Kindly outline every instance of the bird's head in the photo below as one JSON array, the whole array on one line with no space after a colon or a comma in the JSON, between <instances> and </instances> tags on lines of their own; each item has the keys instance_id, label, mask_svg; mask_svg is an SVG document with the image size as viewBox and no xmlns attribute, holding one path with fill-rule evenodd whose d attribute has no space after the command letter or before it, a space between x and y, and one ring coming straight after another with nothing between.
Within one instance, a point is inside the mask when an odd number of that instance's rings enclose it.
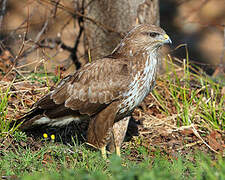
<instances>
[{"instance_id":1,"label":"bird's head","mask_svg":"<svg viewBox=\"0 0 225 180\"><path fill-rule=\"evenodd\" d=\"M137 26L127 33L127 34L121 41L121 42L113 52L114 53L118 53L122 55L129 56L133 56L138 53L141 52L151 52L155 50L156 50L163 45L168 43L172 43L171 39L169 37L163 29L157 26L145 24L143 24Z\"/></svg>"}]
</instances>

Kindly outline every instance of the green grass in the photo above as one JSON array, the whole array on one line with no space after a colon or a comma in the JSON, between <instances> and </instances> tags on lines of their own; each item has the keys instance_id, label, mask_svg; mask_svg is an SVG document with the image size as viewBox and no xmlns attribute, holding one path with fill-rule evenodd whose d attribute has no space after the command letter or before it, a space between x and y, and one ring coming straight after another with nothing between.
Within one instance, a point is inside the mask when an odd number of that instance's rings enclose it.
<instances>
[{"instance_id":1,"label":"green grass","mask_svg":"<svg viewBox=\"0 0 225 180\"><path fill-rule=\"evenodd\" d=\"M7 136L11 134L12 135L17 128L17 127L12 128L11 129L9 125L12 119L7 119L8 109L7 110L8 104L8 100L12 94L9 94L11 93L9 93L13 85L14 81L7 87L5 88L0 87L0 95L1 99L0 104L0 138L3 137ZM60 69L58 69L57 75L55 75L52 73L47 73L46 70L45 66L39 70L42 70L39 72L30 73L27 77L18 75L17 74L16 79L15 81L17 82L25 80L25 81L29 81L32 83L38 82L39 84L47 86L50 91L51 86L49 81L53 82L56 84L60 82ZM16 96L16 94L13 94L14 95Z\"/></svg>"},{"instance_id":2,"label":"green grass","mask_svg":"<svg viewBox=\"0 0 225 180\"><path fill-rule=\"evenodd\" d=\"M6 89L6 90L4 93L1 88L0 90L0 94L1 98L0 105L0 137L4 135L4 137L7 133L8 135L9 129L9 125L10 121L7 120L6 117L8 111L7 110L8 102L8 98L11 96L7 93L9 93L11 85Z\"/></svg>"},{"instance_id":3,"label":"green grass","mask_svg":"<svg viewBox=\"0 0 225 180\"><path fill-rule=\"evenodd\" d=\"M225 83L225 79L220 83L214 81L209 77L204 74L200 74L200 68L198 71L189 65L188 60L187 62L183 62L182 67L174 64L172 59L168 57L166 67L166 74L159 79L164 85L164 92L160 89L156 89L152 92L161 107L163 113L165 113L168 117L177 114L177 118L176 118L178 126L185 126L194 123L200 124L202 126L206 125L211 127L209 128L220 130L225 130L225 94L222 94L221 91ZM171 112L171 106L176 107L176 112ZM191 74L190 69L198 73L199 74L192 73ZM158 88L162 88L161 86Z\"/></svg>"},{"instance_id":4,"label":"green grass","mask_svg":"<svg viewBox=\"0 0 225 180\"><path fill-rule=\"evenodd\" d=\"M51 143L47 143L46 146L41 148L35 152L28 147L24 147L18 146L14 151L6 152L2 152L3 155L0 161L0 174L5 176L16 175L26 180L29 179L82 179L97 179L101 180L108 179L116 180L135 179L178 179L205 179L210 180L221 179L221 180L225 178L225 159L218 157L218 161L213 161L208 157L202 154L198 153L193 157L190 157L195 161L190 161L188 155L186 158L180 157L176 159L169 159L165 156L161 156L156 154L154 160L147 157L141 162L130 161L125 158L121 159L114 155L110 155L108 160L106 161L102 159L99 152L90 151L85 146L68 146L60 144L57 146ZM126 154L122 155L126 157Z\"/></svg>"}]
</instances>

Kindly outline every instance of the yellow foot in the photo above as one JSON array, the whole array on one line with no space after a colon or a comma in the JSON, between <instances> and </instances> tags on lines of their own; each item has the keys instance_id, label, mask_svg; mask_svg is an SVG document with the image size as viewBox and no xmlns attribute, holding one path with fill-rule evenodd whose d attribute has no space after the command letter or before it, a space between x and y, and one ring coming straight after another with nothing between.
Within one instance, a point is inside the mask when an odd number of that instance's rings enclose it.
<instances>
[{"instance_id":1,"label":"yellow foot","mask_svg":"<svg viewBox=\"0 0 225 180\"><path fill-rule=\"evenodd\" d=\"M120 157L121 156L120 151L120 147L118 146L116 146L116 155L118 155Z\"/></svg>"},{"instance_id":2,"label":"yellow foot","mask_svg":"<svg viewBox=\"0 0 225 180\"><path fill-rule=\"evenodd\" d=\"M106 159L107 158L106 153L106 146L104 146L100 148L103 159Z\"/></svg>"}]
</instances>

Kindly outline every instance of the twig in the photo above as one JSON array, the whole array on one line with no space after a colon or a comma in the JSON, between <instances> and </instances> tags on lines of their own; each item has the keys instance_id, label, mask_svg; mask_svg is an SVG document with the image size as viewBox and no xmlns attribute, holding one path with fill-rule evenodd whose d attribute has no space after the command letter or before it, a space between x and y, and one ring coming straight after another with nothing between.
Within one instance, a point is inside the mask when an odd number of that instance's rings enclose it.
<instances>
[{"instance_id":1,"label":"twig","mask_svg":"<svg viewBox=\"0 0 225 180\"><path fill-rule=\"evenodd\" d=\"M23 52L25 43L25 39L27 35L28 31L29 24L28 26L29 18L29 7L28 9L28 16L27 20L28 18L27 23L26 30L24 35L22 45L19 50L19 51L14 59L13 64L11 68L6 74L3 78L7 77L14 69L15 71L15 68L17 61Z\"/></svg>"},{"instance_id":2,"label":"twig","mask_svg":"<svg viewBox=\"0 0 225 180\"><path fill-rule=\"evenodd\" d=\"M35 64L41 61L37 60L35 61L34 61L30 63L25 64L17 67L17 69L20 69L26 67L30 65ZM30 71L29 70L29 72L30 72Z\"/></svg>"},{"instance_id":3,"label":"twig","mask_svg":"<svg viewBox=\"0 0 225 180\"><path fill-rule=\"evenodd\" d=\"M66 11L70 14L80 17L81 17L88 20L102 28L105 31L118 33L121 37L123 37L123 33L121 33L105 25L100 22L95 20L90 17L86 16L80 12L79 11L75 11L64 6L60 3L57 2L58 8L59 8ZM56 3L55 1L43 0L36 0L36 1L44 3L54 5L54 7Z\"/></svg>"},{"instance_id":4,"label":"twig","mask_svg":"<svg viewBox=\"0 0 225 180\"><path fill-rule=\"evenodd\" d=\"M84 29L83 22L84 24L84 20L82 16L79 16L78 19L79 29L80 27L78 35L75 42L73 49L73 52L71 53L71 57L73 61L76 66L76 69L79 69L81 66L81 64L78 59L77 54L78 44L79 46L81 36ZM82 15L83 13L84 15L84 0L82 2L81 8L78 4L78 8ZM78 1L77 3L79 3Z\"/></svg>"},{"instance_id":5,"label":"twig","mask_svg":"<svg viewBox=\"0 0 225 180\"><path fill-rule=\"evenodd\" d=\"M62 34L64 29L65 29L68 24L69 26L70 21L73 20L74 17L72 15L64 24L61 28L60 31L59 35L61 35Z\"/></svg>"},{"instance_id":6,"label":"twig","mask_svg":"<svg viewBox=\"0 0 225 180\"><path fill-rule=\"evenodd\" d=\"M177 150L181 150L185 148L195 146L197 144L201 144L203 142L200 140L192 143L186 144L177 149Z\"/></svg>"},{"instance_id":7,"label":"twig","mask_svg":"<svg viewBox=\"0 0 225 180\"><path fill-rule=\"evenodd\" d=\"M222 68L224 65L223 66L223 61L225 54L225 25L223 25L224 38L223 41L223 48L222 53L220 59L220 65L218 65Z\"/></svg>"},{"instance_id":8,"label":"twig","mask_svg":"<svg viewBox=\"0 0 225 180\"><path fill-rule=\"evenodd\" d=\"M22 57L26 56L32 52L37 48L38 48L37 44L40 39L40 38L45 31L48 25L49 19L47 19L44 24L41 30L37 35L34 41L34 45L32 47L25 51L23 53L21 56Z\"/></svg>"},{"instance_id":9,"label":"twig","mask_svg":"<svg viewBox=\"0 0 225 180\"><path fill-rule=\"evenodd\" d=\"M57 8L60 1L61 0L57 0L59 1L56 1L55 7L53 15L53 18L56 18Z\"/></svg>"},{"instance_id":10,"label":"twig","mask_svg":"<svg viewBox=\"0 0 225 180\"><path fill-rule=\"evenodd\" d=\"M8 94L22 93L27 92L29 92L33 89L25 89L27 90L22 90L12 91L8 92ZM35 91L49 90L48 89L48 87L45 87L41 88L36 88ZM2 93L5 94L6 94L6 93Z\"/></svg>"},{"instance_id":11,"label":"twig","mask_svg":"<svg viewBox=\"0 0 225 180\"><path fill-rule=\"evenodd\" d=\"M95 0L92 0L88 2L84 7L84 9L85 9L91 5Z\"/></svg>"},{"instance_id":12,"label":"twig","mask_svg":"<svg viewBox=\"0 0 225 180\"><path fill-rule=\"evenodd\" d=\"M218 154L219 153L215 150L207 143L206 142L200 135L198 132L189 118L188 116L188 122L190 123L193 130L193 132L197 138L198 137L209 149Z\"/></svg>"},{"instance_id":13,"label":"twig","mask_svg":"<svg viewBox=\"0 0 225 180\"><path fill-rule=\"evenodd\" d=\"M3 18L5 14L6 8L7 0L2 0L0 4L1 5L0 14L0 29L2 29L2 26Z\"/></svg>"}]
</instances>

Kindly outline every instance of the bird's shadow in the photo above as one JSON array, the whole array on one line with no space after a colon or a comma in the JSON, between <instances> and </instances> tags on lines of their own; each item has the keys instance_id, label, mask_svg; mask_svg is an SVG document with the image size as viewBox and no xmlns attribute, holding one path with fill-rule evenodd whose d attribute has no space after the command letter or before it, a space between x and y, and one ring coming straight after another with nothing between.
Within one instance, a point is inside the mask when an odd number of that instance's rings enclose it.
<instances>
[{"instance_id":1,"label":"bird's shadow","mask_svg":"<svg viewBox=\"0 0 225 180\"><path fill-rule=\"evenodd\" d=\"M74 145L75 142L77 146L86 143L87 132L88 128L88 123L86 122L79 123L73 122L72 121L69 125L61 127L49 127L45 126L33 128L25 131L26 134L36 140L51 141L53 140L52 137L54 136L54 142L61 142L59 143ZM125 141L130 141L133 136L137 136L138 134L138 127L137 122L132 116L129 122L128 129L126 134Z\"/></svg>"}]
</instances>

